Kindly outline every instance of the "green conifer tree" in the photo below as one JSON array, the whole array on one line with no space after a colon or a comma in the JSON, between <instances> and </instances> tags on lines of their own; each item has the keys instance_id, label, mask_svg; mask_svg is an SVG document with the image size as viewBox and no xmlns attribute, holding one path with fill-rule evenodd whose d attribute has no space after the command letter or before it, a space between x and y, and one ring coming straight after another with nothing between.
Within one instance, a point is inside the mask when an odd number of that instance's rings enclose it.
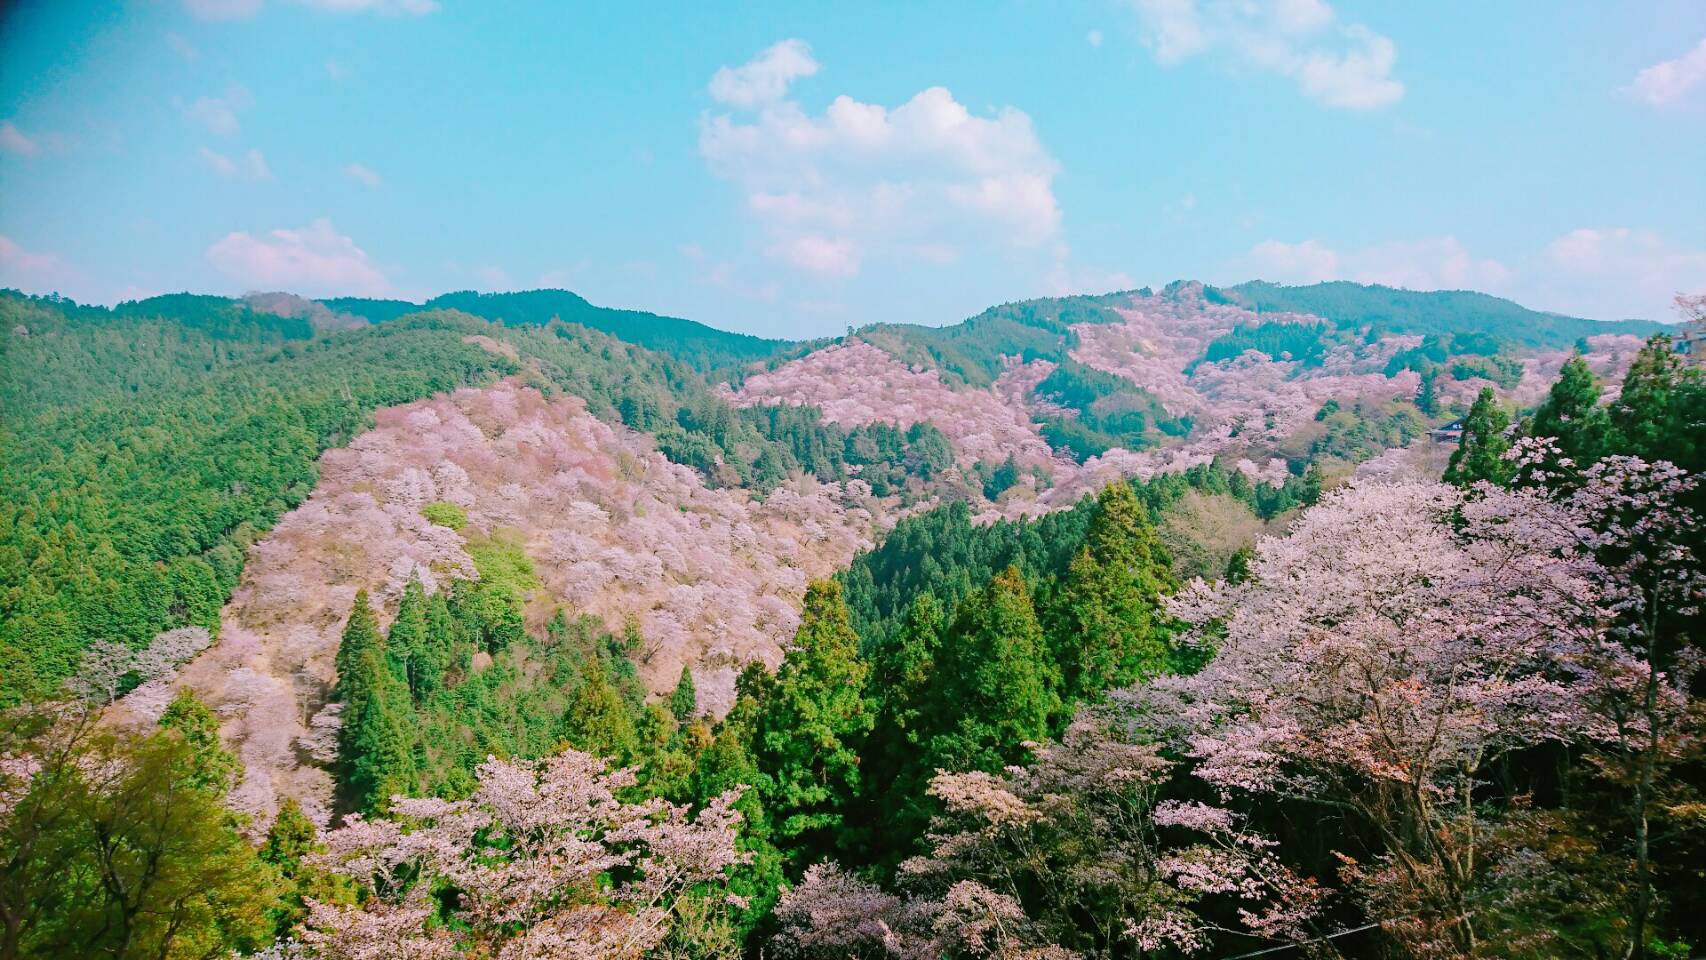
<instances>
[{"instance_id":1,"label":"green conifer tree","mask_svg":"<svg viewBox=\"0 0 1706 960\"><path fill-rule=\"evenodd\" d=\"M764 801L776 825L777 839L797 869L830 853L843 824L845 802L858 790L860 758L857 751L873 723L873 714L864 696L868 668L858 655L859 638L852 628L839 583L819 580L808 588L799 628L756 722L753 753L763 773Z\"/></svg>"},{"instance_id":2,"label":"green conifer tree","mask_svg":"<svg viewBox=\"0 0 1706 960\"><path fill-rule=\"evenodd\" d=\"M406 587L397 612L386 636L387 655L395 676L407 685L414 702L420 702L428 685L426 675L432 668L428 651L427 599L419 580L412 579Z\"/></svg>"},{"instance_id":3,"label":"green conifer tree","mask_svg":"<svg viewBox=\"0 0 1706 960\"><path fill-rule=\"evenodd\" d=\"M1164 630L1158 628L1160 595L1174 588L1171 561L1144 508L1129 485L1121 481L1102 490L1083 546L1070 564L1052 604L1050 646L1062 673L1064 699L1069 702L1098 697L1106 690L1153 676L1167 667L1168 646Z\"/></svg>"},{"instance_id":4,"label":"green conifer tree","mask_svg":"<svg viewBox=\"0 0 1706 960\"><path fill-rule=\"evenodd\" d=\"M286 797L281 803L277 814L259 850L261 860L277 867L284 878L295 878L302 866L304 858L314 851L317 833L314 824L304 813L295 797Z\"/></svg>"},{"instance_id":5,"label":"green conifer tree","mask_svg":"<svg viewBox=\"0 0 1706 960\"><path fill-rule=\"evenodd\" d=\"M1024 758L1024 742L1045 740L1049 734L1049 722L1059 709L1055 680L1027 586L1019 569L1011 566L961 603L952 627L943 643L932 686L936 733L927 751L929 767L960 771L973 770L997 771Z\"/></svg>"},{"instance_id":6,"label":"green conifer tree","mask_svg":"<svg viewBox=\"0 0 1706 960\"><path fill-rule=\"evenodd\" d=\"M1599 405L1601 393L1599 383L1583 358L1578 353L1563 365L1559 378L1526 426L1527 436L1555 438L1562 456L1572 461L1568 466L1556 463L1546 465L1550 472L1572 477L1599 459L1605 453L1610 427L1607 411Z\"/></svg>"},{"instance_id":7,"label":"green conifer tree","mask_svg":"<svg viewBox=\"0 0 1706 960\"><path fill-rule=\"evenodd\" d=\"M1655 335L1636 357L1624 379L1618 399L1611 404L1609 413L1616 452L1652 461L1665 460L1693 473L1706 470L1706 369L1686 366L1673 348L1669 336Z\"/></svg>"},{"instance_id":8,"label":"green conifer tree","mask_svg":"<svg viewBox=\"0 0 1706 960\"><path fill-rule=\"evenodd\" d=\"M619 689L613 684L601 659L597 657L589 657L583 666L581 680L570 699L565 718L566 736L570 743L584 752L623 763L633 758L639 746L639 738L634 718Z\"/></svg>"},{"instance_id":9,"label":"green conifer tree","mask_svg":"<svg viewBox=\"0 0 1706 960\"><path fill-rule=\"evenodd\" d=\"M365 590L358 592L336 659L339 670L336 693L345 705L340 740L340 762L345 773L344 784L356 806L365 812L384 812L392 795L414 793L419 775L415 764L416 728L414 710L406 683L395 674Z\"/></svg>"},{"instance_id":10,"label":"green conifer tree","mask_svg":"<svg viewBox=\"0 0 1706 960\"><path fill-rule=\"evenodd\" d=\"M1511 445L1506 433L1511 419L1498 403L1491 387L1482 388L1464 421L1462 435L1458 446L1453 452L1444 474L1447 482L1466 488L1482 480L1501 485L1508 483L1512 471L1511 464L1503 458Z\"/></svg>"},{"instance_id":11,"label":"green conifer tree","mask_svg":"<svg viewBox=\"0 0 1706 960\"><path fill-rule=\"evenodd\" d=\"M684 664L678 682L670 697L670 709L678 723L685 724L697 715L697 695L691 670L689 665Z\"/></svg>"}]
</instances>

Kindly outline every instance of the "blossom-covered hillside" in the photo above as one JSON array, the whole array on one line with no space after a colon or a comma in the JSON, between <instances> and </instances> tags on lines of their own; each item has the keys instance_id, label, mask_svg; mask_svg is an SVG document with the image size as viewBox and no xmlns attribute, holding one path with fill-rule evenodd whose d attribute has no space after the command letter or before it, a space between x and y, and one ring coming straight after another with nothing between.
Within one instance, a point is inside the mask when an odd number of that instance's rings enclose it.
<instances>
[{"instance_id":1,"label":"blossom-covered hillside","mask_svg":"<svg viewBox=\"0 0 1706 960\"><path fill-rule=\"evenodd\" d=\"M784 404L819 407L826 419L845 424L931 422L950 438L962 463L995 466L1011 456L1017 466L1033 471L1037 482L1018 485L985 515L1011 516L1061 508L1115 479L1182 469L1218 458L1237 464L1252 477L1275 482L1317 460L1357 461L1421 438L1428 427L1463 413L1483 387L1516 407L1536 404L1573 351L1512 341L1454 342L1383 330L1378 321L1346 327L1303 312L1258 313L1201 284L1181 283L1162 291L1099 298L1096 311L1046 310L1049 301L1037 301L1018 314L1039 324L1019 350L1003 355L999 344L988 345L1004 366L987 388L925 360L889 327L869 339L857 335L746 379L732 395L737 405ZM1050 420L1089 417L1126 398L1104 395L1077 409L1047 391L1058 366L1068 361L1114 376L1190 427L1177 436L1151 428L1081 459L1047 441ZM1585 336L1579 345L1595 373L1615 385L1643 342L1630 332ZM1304 356L1239 348L1234 335L1277 325L1308 332L1319 352ZM1054 349L1038 349L1038 338L1055 343Z\"/></svg>"},{"instance_id":2,"label":"blossom-covered hillside","mask_svg":"<svg viewBox=\"0 0 1706 960\"><path fill-rule=\"evenodd\" d=\"M312 496L253 547L241 584L222 615L217 646L186 671L183 683L214 707L247 773L240 793L253 809L270 811L275 791L325 804L331 785L322 771L300 766L316 712L329 702L340 635L358 589L392 613L410 580L418 579L431 594L453 578L478 578L474 554L485 542L513 542L526 553L541 583L529 602L529 620L537 629L558 606L603 617L615 630L631 618L646 642L637 659L642 678L653 690L668 690L687 663L696 671L701 708L720 715L732 701L736 669L754 659L774 667L796 626L805 585L844 566L880 529L866 484L795 479L759 501L745 491L710 489L698 474L661 456L646 435L592 418L579 397L546 398L535 389L507 382L383 410L374 428L321 458L321 481ZM457 530L428 520L433 504L451 504L464 521Z\"/></svg>"}]
</instances>

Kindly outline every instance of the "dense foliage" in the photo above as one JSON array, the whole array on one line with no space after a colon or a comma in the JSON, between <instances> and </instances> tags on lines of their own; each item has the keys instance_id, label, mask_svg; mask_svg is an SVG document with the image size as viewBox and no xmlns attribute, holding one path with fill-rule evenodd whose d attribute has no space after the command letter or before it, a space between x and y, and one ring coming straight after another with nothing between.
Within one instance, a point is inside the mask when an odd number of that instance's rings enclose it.
<instances>
[{"instance_id":1,"label":"dense foliage","mask_svg":"<svg viewBox=\"0 0 1706 960\"><path fill-rule=\"evenodd\" d=\"M1183 436L1191 430L1191 418L1171 416L1156 397L1125 379L1066 358L1034 387L1035 396L1065 409L1067 415L1039 417L1043 437L1057 451L1081 462L1115 447L1136 451L1155 444L1159 436Z\"/></svg>"},{"instance_id":2,"label":"dense foliage","mask_svg":"<svg viewBox=\"0 0 1706 960\"><path fill-rule=\"evenodd\" d=\"M1264 354L1275 360L1295 361L1305 368L1320 366L1329 345L1327 324L1265 322L1252 326L1239 328L1211 342L1200 362L1212 363L1235 358L1250 350Z\"/></svg>"},{"instance_id":3,"label":"dense foliage","mask_svg":"<svg viewBox=\"0 0 1706 960\"><path fill-rule=\"evenodd\" d=\"M874 485L898 486L907 472L942 468L945 444L923 427L902 446L879 450L805 411L788 414L731 408L698 374L661 355L567 323L508 329L458 312L431 312L313 339L305 321L256 312L222 298L173 296L107 309L7 294L0 296L0 401L7 408L0 481L9 494L0 506L0 655L18 666L0 678L0 703L49 691L75 668L80 652L95 639L140 646L161 630L192 624L216 629L219 609L235 587L248 546L314 489L317 457L368 425L372 410L507 375L524 374L536 386L585 398L592 414L653 434L660 451L719 485L768 490L796 472L843 477L845 462L869 463Z\"/></svg>"},{"instance_id":4,"label":"dense foliage","mask_svg":"<svg viewBox=\"0 0 1706 960\"><path fill-rule=\"evenodd\" d=\"M1118 322L1119 316L1112 308L1127 297L1121 293L1098 296L1077 296L1001 304L958 324L943 327L879 324L860 329L860 337L890 351L905 363L933 366L971 386L986 387L1003 371L1004 357L1017 356L1027 360L1064 360L1076 341L1069 328L1074 324Z\"/></svg>"},{"instance_id":5,"label":"dense foliage","mask_svg":"<svg viewBox=\"0 0 1706 960\"><path fill-rule=\"evenodd\" d=\"M323 832L289 801L270 822L248 822L220 801L244 774L219 741L220 715L170 686L176 667L205 648L247 545L313 484L314 456L361 426L374 405L507 374L585 398L593 414L641 429L713 482L765 490L794 472L905 493L954 465L954 446L931 424L832 426L815 407L731 407L693 370L664 356L564 322L509 328L454 312L404 316L332 337L213 298L172 301L191 322L10 297L4 390L7 485L28 492L2 514L6 663L46 664L9 696L67 696L0 713L0 957L202 957L262 951L298 958L512 956L576 958L1115 957L1246 954L1277 948L1380 957L1681 957L1706 935L1701 817L1706 713L1698 696L1706 378L1654 339L1609 404L1587 363L1572 359L1534 414L1515 425L1490 389L1471 407L1445 479L1358 480L1328 491L1318 464L1415 437L1426 424L1407 400L1330 401L1297 436L1297 473L1276 486L1216 463L1105 486L1072 508L1021 521L976 522L964 501L911 514L846 570L807 589L798 628L774 672L747 663L726 716L707 715L694 662L648 698L635 669L649 638L549 604L519 532L469 522L473 510L423 494L414 521L460 541L479 576L412 579L383 605L356 593L306 750L337 775L336 822ZM1094 419L1126 391L1062 361L1037 393ZM1107 305L1089 297L1047 317L1022 304L988 314L988 331L1095 320ZM1452 359L1500 360L1498 342L1438 330L1421 345ZM967 379L996 373L971 340L940 339L936 362L958 349ZM978 476L997 495L1020 482L1013 456ZM129 729L92 722L114 700L147 723Z\"/></svg>"},{"instance_id":6,"label":"dense foliage","mask_svg":"<svg viewBox=\"0 0 1706 960\"><path fill-rule=\"evenodd\" d=\"M1569 348L1578 338L1606 333L1627 333L1645 336L1654 333L1659 325L1649 320L1626 320L1608 323L1530 310L1505 299L1469 291L1417 291L1339 281L1296 287L1257 281L1226 288L1225 293L1254 310L1308 313L1351 328L1374 327L1392 333L1430 335L1481 334L1534 347Z\"/></svg>"},{"instance_id":7,"label":"dense foliage","mask_svg":"<svg viewBox=\"0 0 1706 960\"><path fill-rule=\"evenodd\" d=\"M570 291L554 288L519 292L487 293L464 291L443 294L418 305L408 301L355 298L338 298L321 301L329 308L380 323L421 311L453 310L514 326L524 325L545 326L554 320L586 327L668 355L705 373L768 358L792 347L790 343L720 330L689 320L637 311L596 306Z\"/></svg>"}]
</instances>

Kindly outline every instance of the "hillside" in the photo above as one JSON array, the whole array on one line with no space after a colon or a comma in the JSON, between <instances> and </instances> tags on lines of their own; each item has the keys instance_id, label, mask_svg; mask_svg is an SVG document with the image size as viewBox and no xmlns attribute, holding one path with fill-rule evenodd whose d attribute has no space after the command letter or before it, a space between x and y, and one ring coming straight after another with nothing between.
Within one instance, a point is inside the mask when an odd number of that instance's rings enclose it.
<instances>
[{"instance_id":1,"label":"hillside","mask_svg":"<svg viewBox=\"0 0 1706 960\"><path fill-rule=\"evenodd\" d=\"M1073 719L1112 710L1134 729L1181 709L1156 738L1208 722L1154 691L1234 689L1280 697L1239 649L1189 639L1226 621L1243 643L1268 642L1256 614L1212 604L1226 590L1282 617L1313 603L1331 628L1301 627L1300 644L1367 622L1325 566L1347 549L1359 583L1428 604L1426 651L1451 642L1463 595L1491 598L1472 635L1502 637L1508 607L1552 561L1527 542L1533 494L1473 504L1432 477L1514 484L1498 419L1528 409L1567 446L1534 475L1549 483L1597 483L1575 466L1622 450L1697 465L1702 387L1621 327L1557 318L1545 343L1579 328L1582 354L1472 324L1455 297L1382 322L1263 308L1196 283L1002 306L951 328L872 326L830 343L792 344L735 337L686 322L579 313L658 346L655 350L559 315L554 296L436 298L432 310L379 301L173 295L104 310L55 299L0 295L5 510L0 516L2 704L19 717L71 695L122 742L158 743L238 817L198 818L270 839L328 830L343 850L386 835L385 816L513 802L539 756L568 779L540 791L605 787L647 802L633 823L699 810L753 857L709 878L731 884L718 949L806 935L801 903L889 902L876 886L846 888L833 861L885 885L926 858L959 870L941 831L993 795L1006 809L1140 783L1195 798L1214 767L1171 764ZM1371 628L1354 652L1408 665L1416 623ZM404 908L379 891L362 906L317 908L315 924L364 923ZM14 795L14 757L37 757L33 718L0 757L0 801ZM1326 854L1277 830L1290 869L1327 876ZM1468 412L1463 461L1427 431ZM1342 685L1305 656L1291 670L1333 696ZM1459 546L1451 515L1487 525L1480 545ZM1647 500L1694 496L1674 477L1648 489ZM1401 676L1401 706L1442 678ZM1051 937L1092 947L1101 935L1064 926ZM313 897L318 874L297 873L290 888ZM283 907L278 932L303 921Z\"/></svg>"},{"instance_id":2,"label":"hillside","mask_svg":"<svg viewBox=\"0 0 1706 960\"><path fill-rule=\"evenodd\" d=\"M379 323L422 310L453 310L512 325L545 325L554 319L578 324L669 355L702 372L734 368L789 350L792 343L719 330L693 321L639 311L599 307L566 290L544 289L523 292L482 294L471 291L446 293L419 305L407 301L354 298L335 298L322 301L328 308Z\"/></svg>"},{"instance_id":3,"label":"hillside","mask_svg":"<svg viewBox=\"0 0 1706 960\"><path fill-rule=\"evenodd\" d=\"M1235 301L1258 312L1286 312L1311 314L1343 326L1372 327L1394 333L1427 335L1477 333L1538 348L1566 349L1583 337L1612 333L1645 337L1662 330L1664 325L1648 320L1597 321L1528 309L1509 300L1472 291L1415 291L1340 281L1293 287L1253 280L1224 290Z\"/></svg>"}]
</instances>

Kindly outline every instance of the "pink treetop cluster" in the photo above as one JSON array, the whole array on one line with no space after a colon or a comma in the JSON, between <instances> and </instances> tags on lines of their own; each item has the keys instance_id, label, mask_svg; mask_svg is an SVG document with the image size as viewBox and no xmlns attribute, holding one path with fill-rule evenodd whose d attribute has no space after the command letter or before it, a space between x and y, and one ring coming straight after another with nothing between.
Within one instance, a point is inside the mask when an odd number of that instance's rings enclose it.
<instances>
[{"instance_id":1,"label":"pink treetop cluster","mask_svg":"<svg viewBox=\"0 0 1706 960\"><path fill-rule=\"evenodd\" d=\"M540 761L509 762L489 759L477 769L478 786L469 801L395 798L395 820L352 818L328 835L320 865L374 889L360 906L310 902L299 953L309 958L450 957L468 954L548 960L634 960L649 955L673 930L684 898L726 901L727 870L745 861L734 842L741 815L732 808L739 791L718 796L693 816L686 807L657 800L629 803L619 796L636 782L633 770L610 771L601 760L572 750ZM428 922L440 887L454 887L454 927Z\"/></svg>"},{"instance_id":2,"label":"pink treetop cluster","mask_svg":"<svg viewBox=\"0 0 1706 960\"><path fill-rule=\"evenodd\" d=\"M785 403L820 407L826 420L851 426L882 422L904 427L926 420L941 430L953 444L961 465L982 461L998 465L1012 453L1022 465L1050 465L1056 459L1023 408L1004 403L999 394L990 390L950 388L935 371L910 369L878 347L855 339L810 353L775 370L751 376L733 396L737 404Z\"/></svg>"}]
</instances>

